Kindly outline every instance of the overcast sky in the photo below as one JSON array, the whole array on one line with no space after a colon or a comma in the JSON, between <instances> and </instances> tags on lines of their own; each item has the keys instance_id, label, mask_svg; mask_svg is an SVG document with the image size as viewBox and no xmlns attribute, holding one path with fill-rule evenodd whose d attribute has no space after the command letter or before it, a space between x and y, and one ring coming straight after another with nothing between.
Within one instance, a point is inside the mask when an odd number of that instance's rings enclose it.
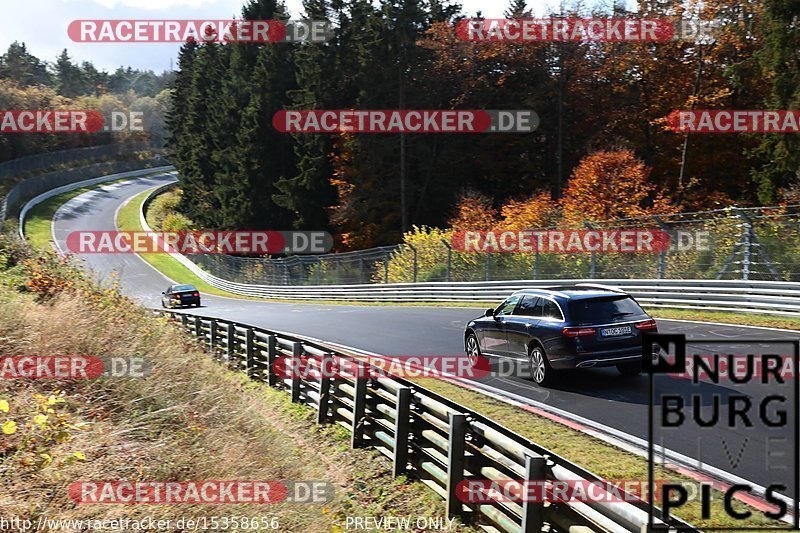
<instances>
[{"instance_id":1,"label":"overcast sky","mask_svg":"<svg viewBox=\"0 0 800 533\"><path fill-rule=\"evenodd\" d=\"M159 72L170 68L170 60L176 61L179 44L149 43L116 44L112 43L75 43L67 37L67 28L70 21L80 19L227 19L239 16L244 0L3 0L2 11L3 30L0 34L0 50L5 51L10 43L17 41L26 43L31 53L44 60L52 62L62 49L67 48L72 58L79 61L92 61L98 68L113 71L120 65L151 69ZM465 13L472 15L479 11L489 18L501 17L508 4L508 0L461 0ZM554 7L559 4L556 0L530 0L529 4L536 15L543 15L549 6ZM285 0L294 17L301 12L301 0Z\"/></svg>"}]
</instances>

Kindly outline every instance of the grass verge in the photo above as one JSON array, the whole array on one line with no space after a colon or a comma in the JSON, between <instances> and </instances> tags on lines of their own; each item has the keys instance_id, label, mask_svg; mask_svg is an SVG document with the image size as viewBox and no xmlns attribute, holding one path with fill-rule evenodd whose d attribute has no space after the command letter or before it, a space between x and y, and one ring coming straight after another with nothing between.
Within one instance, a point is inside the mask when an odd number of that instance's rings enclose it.
<instances>
[{"instance_id":1,"label":"grass verge","mask_svg":"<svg viewBox=\"0 0 800 533\"><path fill-rule=\"evenodd\" d=\"M796 330L800 330L800 318L788 317L773 315L767 315L718 311L687 310L677 309L651 308L647 312L657 318L723 323L735 325L743 325Z\"/></svg>"},{"instance_id":2,"label":"grass verge","mask_svg":"<svg viewBox=\"0 0 800 533\"><path fill-rule=\"evenodd\" d=\"M221 290L206 283L185 266L166 253L149 253L138 255L144 260L164 275L178 283L193 284L203 293L234 298L252 299ZM119 208L117 218L117 227L122 231L143 231L140 219L140 212L143 202L151 191L145 191L129 199L129 200Z\"/></svg>"}]
</instances>

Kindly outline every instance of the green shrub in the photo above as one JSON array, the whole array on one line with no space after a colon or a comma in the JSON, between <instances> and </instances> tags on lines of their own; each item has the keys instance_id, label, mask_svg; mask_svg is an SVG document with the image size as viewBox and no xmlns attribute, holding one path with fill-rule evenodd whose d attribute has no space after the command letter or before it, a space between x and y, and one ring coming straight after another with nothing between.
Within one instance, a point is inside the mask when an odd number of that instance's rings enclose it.
<instances>
[{"instance_id":1,"label":"green shrub","mask_svg":"<svg viewBox=\"0 0 800 533\"><path fill-rule=\"evenodd\" d=\"M193 229L194 224L191 220L182 214L178 213L170 213L163 219L162 230L168 232L187 231Z\"/></svg>"}]
</instances>

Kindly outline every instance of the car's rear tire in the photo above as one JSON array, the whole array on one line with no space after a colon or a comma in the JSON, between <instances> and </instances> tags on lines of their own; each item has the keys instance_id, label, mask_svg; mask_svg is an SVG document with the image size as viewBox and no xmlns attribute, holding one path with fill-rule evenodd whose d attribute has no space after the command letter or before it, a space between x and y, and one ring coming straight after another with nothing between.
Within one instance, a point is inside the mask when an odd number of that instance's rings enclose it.
<instances>
[{"instance_id":1,"label":"car's rear tire","mask_svg":"<svg viewBox=\"0 0 800 533\"><path fill-rule=\"evenodd\" d=\"M465 350L471 367L475 368L480 364L483 357L481 353L477 338L474 333L469 333L465 342Z\"/></svg>"},{"instance_id":2,"label":"car's rear tire","mask_svg":"<svg viewBox=\"0 0 800 533\"><path fill-rule=\"evenodd\" d=\"M529 358L531 379L539 385L544 386L551 385L555 380L555 372L551 367L544 350L539 344L533 344L529 350Z\"/></svg>"},{"instance_id":3,"label":"car's rear tire","mask_svg":"<svg viewBox=\"0 0 800 533\"><path fill-rule=\"evenodd\" d=\"M618 371L621 375L626 376L632 377L637 376L642 373L642 363L639 361L634 361L636 362L623 363L616 365Z\"/></svg>"}]
</instances>

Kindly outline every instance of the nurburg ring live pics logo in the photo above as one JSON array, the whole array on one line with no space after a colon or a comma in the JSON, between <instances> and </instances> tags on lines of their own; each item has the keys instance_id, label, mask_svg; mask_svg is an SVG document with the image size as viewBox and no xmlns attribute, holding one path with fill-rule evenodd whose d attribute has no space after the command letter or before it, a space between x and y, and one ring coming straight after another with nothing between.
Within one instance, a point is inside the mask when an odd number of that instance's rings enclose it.
<instances>
[{"instance_id":1,"label":"nurburg ring live pics logo","mask_svg":"<svg viewBox=\"0 0 800 533\"><path fill-rule=\"evenodd\" d=\"M800 341L792 339L757 338L730 340L687 340L685 335L644 334L644 369L649 375L648 429L649 467L648 483L654 484L655 467L677 462L679 472L692 481L663 484L659 502L649 499L650 512L649 531L684 530L674 517L685 506L698 506L702 519L719 527L703 527L703 531L797 530L799 525L798 498L800 479L798 441L798 357ZM660 506L663 524L656 522L655 506Z\"/></svg>"}]
</instances>

